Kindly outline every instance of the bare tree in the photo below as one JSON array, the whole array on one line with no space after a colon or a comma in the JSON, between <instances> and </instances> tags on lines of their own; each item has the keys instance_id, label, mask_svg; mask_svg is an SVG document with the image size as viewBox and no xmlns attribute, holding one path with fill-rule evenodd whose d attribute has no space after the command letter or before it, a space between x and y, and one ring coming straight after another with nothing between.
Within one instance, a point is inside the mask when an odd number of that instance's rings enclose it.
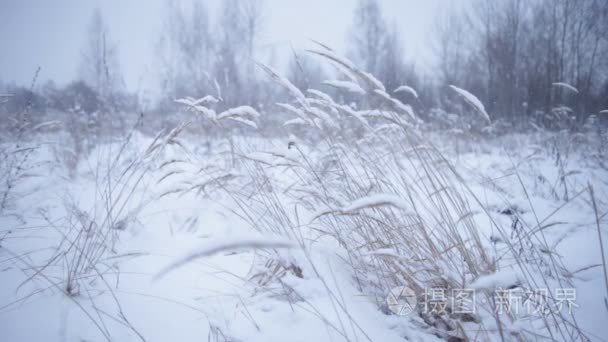
<instances>
[{"instance_id":1,"label":"bare tree","mask_svg":"<svg viewBox=\"0 0 608 342\"><path fill-rule=\"evenodd\" d=\"M186 4L170 0L166 2L166 16L162 33L157 47L162 66L161 75L161 87L166 97L170 100L186 96L209 93L214 91L214 80L210 74L213 58L215 43L211 34L208 11L203 2L192 2L189 8L184 8Z\"/></svg>"},{"instance_id":2,"label":"bare tree","mask_svg":"<svg viewBox=\"0 0 608 342\"><path fill-rule=\"evenodd\" d=\"M98 8L93 11L87 30L87 35L84 47L81 52L80 73L82 80L91 86L104 100L109 101L114 91L120 90L124 87L124 83L119 64L118 50L116 45L110 38L108 28L103 18L102 11Z\"/></svg>"},{"instance_id":3,"label":"bare tree","mask_svg":"<svg viewBox=\"0 0 608 342\"><path fill-rule=\"evenodd\" d=\"M466 44L471 44L465 38L465 32L466 28L464 14L460 11L452 6L446 8L438 15L435 23L436 37L436 51L439 62L439 67L440 77L443 83L448 84L454 84L464 79L464 67L468 57Z\"/></svg>"},{"instance_id":4,"label":"bare tree","mask_svg":"<svg viewBox=\"0 0 608 342\"><path fill-rule=\"evenodd\" d=\"M377 0L359 0L354 12L353 23L349 33L350 37L351 48L350 55L354 61L368 72L375 74L379 73L380 66L379 57L386 42L387 36L387 27Z\"/></svg>"},{"instance_id":5,"label":"bare tree","mask_svg":"<svg viewBox=\"0 0 608 342\"><path fill-rule=\"evenodd\" d=\"M86 134L91 146L97 143L101 137L121 131L125 128L125 118L121 115L116 115L125 105L126 101L124 80L120 68L117 44L111 40L108 28L104 20L101 10L97 7L93 12L87 28L85 43L81 51L80 72L80 78L83 82L73 82L74 90L90 88L94 96L81 97L90 103L81 102L76 104L78 108L66 113L71 116L67 121L86 121L84 131L74 134ZM81 108L97 108L93 111L82 111ZM66 91L65 97L69 98L70 91ZM78 136L75 140L82 138Z\"/></svg>"},{"instance_id":6,"label":"bare tree","mask_svg":"<svg viewBox=\"0 0 608 342\"><path fill-rule=\"evenodd\" d=\"M219 26L222 30L216 33L217 41L217 59L215 64L214 73L220 85L225 105L229 107L245 102L256 103L256 92L252 89L256 80L254 76L255 58L255 45L262 27L262 10L263 2L259 0L227 0L222 2L219 18Z\"/></svg>"},{"instance_id":7,"label":"bare tree","mask_svg":"<svg viewBox=\"0 0 608 342\"><path fill-rule=\"evenodd\" d=\"M388 90L391 91L402 85L408 85L414 87L418 87L418 79L413 64L407 61L403 46L401 42L399 32L395 24L386 32L378 61L377 74L380 79Z\"/></svg>"},{"instance_id":8,"label":"bare tree","mask_svg":"<svg viewBox=\"0 0 608 342\"><path fill-rule=\"evenodd\" d=\"M245 23L244 27L246 43L247 48L245 66L246 64L246 82L249 87L256 83L255 70L255 49L260 35L263 29L264 17L263 18L264 0L245 0L240 2ZM256 103L259 101L258 92L248 92L247 97L251 103Z\"/></svg>"},{"instance_id":9,"label":"bare tree","mask_svg":"<svg viewBox=\"0 0 608 342\"><path fill-rule=\"evenodd\" d=\"M408 84L413 87L419 81L412 65L407 59L396 24L388 25L377 0L359 0L354 12L353 23L349 33L350 55L354 62L369 72L373 74L391 91L401 85Z\"/></svg>"},{"instance_id":10,"label":"bare tree","mask_svg":"<svg viewBox=\"0 0 608 342\"><path fill-rule=\"evenodd\" d=\"M597 0L532 0L528 1L516 0L493 1L489 0L476 0L471 5L471 9L464 15L452 10L446 14L445 19L438 25L438 53L443 82L459 84L477 94L495 116L517 122L536 112L551 114L555 108L570 107L580 121L600 106L602 87L605 83L608 57L607 24L608 2ZM553 86L557 83L572 85L575 90Z\"/></svg>"}]
</instances>

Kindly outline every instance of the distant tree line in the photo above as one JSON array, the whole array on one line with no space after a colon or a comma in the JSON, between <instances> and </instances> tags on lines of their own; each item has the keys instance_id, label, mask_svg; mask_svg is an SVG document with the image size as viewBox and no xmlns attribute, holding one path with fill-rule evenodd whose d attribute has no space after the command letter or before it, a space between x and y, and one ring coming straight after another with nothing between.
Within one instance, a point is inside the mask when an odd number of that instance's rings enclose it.
<instances>
[{"instance_id":1,"label":"distant tree line","mask_svg":"<svg viewBox=\"0 0 608 342\"><path fill-rule=\"evenodd\" d=\"M347 37L348 47L347 56L361 68L373 74L391 91L404 84L418 90L419 99L403 98L426 117L438 107L451 111L470 111L447 86L454 85L469 90L483 102L493 118L516 124L527 124L530 120L543 121L549 127L552 120L573 119L573 124L580 123L588 116L608 107L608 2L601 0L476 0L446 7L436 20L434 48L437 58L435 73L422 73L415 67L412 54L405 50L396 24L388 21L382 11L381 2L377 0L358 0ZM255 47L263 27L263 2L259 0L224 0L213 22L216 28L210 29L211 22L208 10L203 3L194 1L190 9L175 1L168 1L167 18L160 45L163 58L163 88L168 104L176 97L198 94L218 94L226 106L248 103L259 107L270 106L282 97L264 76L257 73ZM335 96L342 96L321 82L336 77L309 55L294 51L284 73L301 90L320 87Z\"/></svg>"},{"instance_id":2,"label":"distant tree line","mask_svg":"<svg viewBox=\"0 0 608 342\"><path fill-rule=\"evenodd\" d=\"M64 86L58 87L52 80L41 85L37 84L38 72L34 77L31 85L23 86L14 83L0 84L0 92L10 94L7 100L0 104L0 110L5 115L25 114L30 125L34 125L50 118L55 119L63 119L73 125L81 124L76 129L85 134L89 127L99 128L104 126L108 129L121 129L123 122L120 114L129 113L136 113L138 109L137 96L126 91L120 69L116 44L110 39L108 30L101 13L97 8L93 13L86 32L86 42L81 52L78 78Z\"/></svg>"},{"instance_id":3,"label":"distant tree line","mask_svg":"<svg viewBox=\"0 0 608 342\"><path fill-rule=\"evenodd\" d=\"M263 23L262 17L263 4L262 0L223 0L216 16L211 16L204 2L194 1L188 3L172 0L168 0L166 4L164 26L157 47L159 56L161 91L164 97L161 102L161 107L173 106L173 99L189 96L203 96L209 94L216 96L227 107L245 103L257 103L264 98L260 81L256 76L256 48Z\"/></svg>"},{"instance_id":4,"label":"distant tree line","mask_svg":"<svg viewBox=\"0 0 608 342\"><path fill-rule=\"evenodd\" d=\"M588 116L608 107L608 1L601 0L475 0L466 8L453 7L446 10L437 22L440 75L440 84L454 84L472 91L485 103L488 110L496 117L518 122L535 115L542 115L549 120L566 111L579 122Z\"/></svg>"},{"instance_id":5,"label":"distant tree line","mask_svg":"<svg viewBox=\"0 0 608 342\"><path fill-rule=\"evenodd\" d=\"M420 72L413 62L412 54L405 50L396 24L388 21L382 12L381 2L375 0L358 0L347 36L348 48L346 55L361 68L375 75L391 93L402 84L416 89L421 98L413 98L407 94L395 94L427 118L433 117L439 107L458 114L470 110L447 86L452 85L468 90L481 100L492 117L513 124L527 123L531 120L544 121L549 128L553 120L572 120L573 124L580 123L588 116L608 107L608 2L604 0L475 0L446 7L436 18L434 44L437 62L434 74ZM200 97L211 94L219 100L219 109L246 104L264 112L263 120L268 120L274 128L284 119L274 103L284 101L282 90L271 82L256 64L261 59L273 67L274 53L260 56L260 37L264 29L264 0L224 0L213 14L203 1L186 1L166 0L162 31L156 43L158 61L155 70L159 77L160 98L157 105L147 109L157 122L171 121L179 109L173 100L187 96ZM140 112L142 100L125 88L119 62L118 50L100 11L95 9L86 31L87 38L82 50L78 79L61 88L50 82L33 88L0 83L0 92L13 95L0 102L0 111L13 114L26 108L32 113L69 112L71 122L81 122L77 129L87 130L104 126L106 130L124 129L126 117ZM293 50L285 70L279 70L301 89L319 88L333 96L348 96L322 83L337 76L335 71L319 64L313 56Z\"/></svg>"}]
</instances>

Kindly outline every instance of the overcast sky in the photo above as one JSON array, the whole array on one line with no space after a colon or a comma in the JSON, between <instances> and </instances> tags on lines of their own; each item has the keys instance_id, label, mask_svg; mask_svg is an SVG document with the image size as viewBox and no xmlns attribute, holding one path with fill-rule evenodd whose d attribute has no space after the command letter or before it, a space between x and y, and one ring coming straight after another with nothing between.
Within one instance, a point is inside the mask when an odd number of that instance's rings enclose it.
<instances>
[{"instance_id":1,"label":"overcast sky","mask_svg":"<svg viewBox=\"0 0 608 342\"><path fill-rule=\"evenodd\" d=\"M154 47L162 27L164 0L0 0L0 79L25 84L29 83L37 67L41 67L40 81L52 79L61 84L76 78L81 48L85 40L85 28L95 7L100 7L109 28L112 39L118 43L121 65L128 89L137 90L152 79L156 60ZM346 50L345 38L351 22L353 9L357 0L265 0L264 30L258 48L265 51L274 48L280 53L288 50L291 43L297 48L305 47L310 37L326 43L342 53ZM395 23L401 31L406 53L416 58L421 68L426 67L433 51L431 32L437 10L451 0L379 0L388 20ZM208 4L212 12L221 0L200 0Z\"/></svg>"}]
</instances>

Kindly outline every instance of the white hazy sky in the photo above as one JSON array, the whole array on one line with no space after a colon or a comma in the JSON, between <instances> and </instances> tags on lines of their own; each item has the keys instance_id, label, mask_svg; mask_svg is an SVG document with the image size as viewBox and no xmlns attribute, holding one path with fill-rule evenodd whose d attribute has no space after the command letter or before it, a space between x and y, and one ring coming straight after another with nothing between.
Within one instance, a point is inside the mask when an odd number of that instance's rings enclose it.
<instances>
[{"instance_id":1,"label":"white hazy sky","mask_svg":"<svg viewBox=\"0 0 608 342\"><path fill-rule=\"evenodd\" d=\"M162 27L164 0L0 0L0 80L29 83L37 67L41 66L40 81L52 79L61 84L76 78L81 48L85 39L85 28L95 7L101 8L109 28L112 39L118 43L121 65L128 89L139 90L144 83L152 79L156 60L154 47ZM266 51L275 47L280 55L289 49L290 43L296 48L304 48L310 38L319 40L344 53L346 46L345 41L356 0L265 0L265 24L258 49ZM424 67L432 55L432 29L437 10L455 0L379 0L388 22L394 22L402 32L402 38L407 54L415 58L420 67ZM212 12L222 0L199 0L208 4Z\"/></svg>"}]
</instances>

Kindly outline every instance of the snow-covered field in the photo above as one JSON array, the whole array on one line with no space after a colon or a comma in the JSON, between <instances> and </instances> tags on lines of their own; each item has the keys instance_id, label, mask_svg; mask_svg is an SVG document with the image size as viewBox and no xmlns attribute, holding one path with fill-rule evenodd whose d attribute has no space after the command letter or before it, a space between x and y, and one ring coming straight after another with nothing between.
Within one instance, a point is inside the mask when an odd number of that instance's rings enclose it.
<instances>
[{"instance_id":1,"label":"snow-covered field","mask_svg":"<svg viewBox=\"0 0 608 342\"><path fill-rule=\"evenodd\" d=\"M452 336L480 340L551 338L561 340L581 339L580 333L592 340L603 341L608 337L605 277L599 240L606 241L607 171L593 161L590 144L573 144L563 147L561 134L511 135L492 141L440 140L444 133L433 133L433 147L387 141L360 141L348 147L290 139L235 138L231 149L219 142L208 148L188 132L180 132L180 140L170 134L155 139L136 133L128 140L97 146L71 173L60 159L60 142L56 136L41 137L27 162L33 173L12 190L14 202L3 211L0 220L0 329L3 341L202 341L373 341L432 340ZM386 305L386 295L396 286L410 286L418 296L418 305L409 314L395 315ZM457 313L449 293L454 289L472 290L476 295L470 312ZM542 294L545 288L550 311L544 312L539 300L516 305L518 289ZM510 289L514 303L509 308L497 304L499 289ZM461 246L451 244L458 236Z\"/></svg>"},{"instance_id":2,"label":"snow-covered field","mask_svg":"<svg viewBox=\"0 0 608 342\"><path fill-rule=\"evenodd\" d=\"M608 4L608 0L468 0L456 1L362 0L334 1L230 0L62 1L31 0L0 6L0 38L5 37L0 62L0 342L141 341L277 342L282 341L449 341L608 341Z\"/></svg>"},{"instance_id":3,"label":"snow-covered field","mask_svg":"<svg viewBox=\"0 0 608 342\"><path fill-rule=\"evenodd\" d=\"M104 142L65 128L44 134L34 130L0 146L3 185L0 206L0 330L5 341L168 341L384 341L605 340L608 335L608 279L605 258L608 169L605 163L607 134L595 118L576 130L550 131L534 125L524 134L500 134L501 120L494 121L477 98L463 88L451 87L471 108L461 116L438 111L423 120L373 76L323 47L313 52L332 63L349 81L330 82L333 86L358 95L357 103L313 89L303 92L269 67L260 67L293 98L291 103L278 103L270 120L248 105L225 109L219 95L177 100L189 121L151 137L136 125L129 133ZM415 90L404 86L396 89L417 97Z\"/></svg>"}]
</instances>

